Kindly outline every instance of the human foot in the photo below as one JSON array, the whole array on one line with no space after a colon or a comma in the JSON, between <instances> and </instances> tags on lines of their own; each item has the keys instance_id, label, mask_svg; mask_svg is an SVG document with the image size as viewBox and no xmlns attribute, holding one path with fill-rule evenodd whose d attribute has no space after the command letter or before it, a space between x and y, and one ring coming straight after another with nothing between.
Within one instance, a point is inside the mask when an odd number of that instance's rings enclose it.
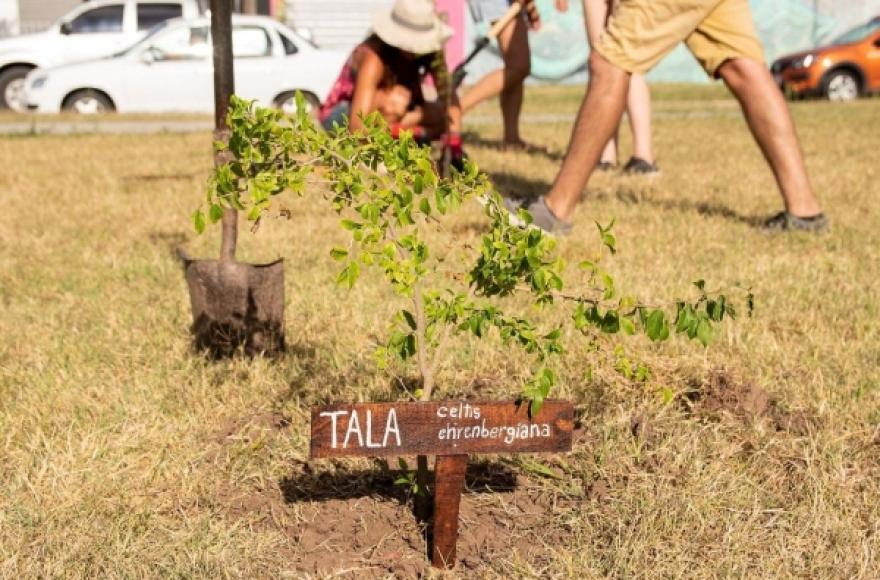
<instances>
[{"instance_id":1,"label":"human foot","mask_svg":"<svg viewBox=\"0 0 880 580\"><path fill-rule=\"evenodd\" d=\"M641 158L633 156L626 164L623 169L623 174L628 175L658 176L660 171L656 164Z\"/></svg>"},{"instance_id":2,"label":"human foot","mask_svg":"<svg viewBox=\"0 0 880 580\"><path fill-rule=\"evenodd\" d=\"M826 231L829 226L829 222L824 213L819 213L813 216L801 217L796 216L786 211L782 211L766 220L763 225L763 229L771 232L794 231L804 231L818 234Z\"/></svg>"},{"instance_id":3,"label":"human foot","mask_svg":"<svg viewBox=\"0 0 880 580\"><path fill-rule=\"evenodd\" d=\"M541 196L534 201L524 204L519 201L508 198L504 198L504 204L510 215L510 223L518 227L533 227L538 228L549 234L563 236L570 235L572 228L572 224L558 218L548 206L544 196ZM527 210L533 220L529 223L519 216L519 209Z\"/></svg>"}]
</instances>

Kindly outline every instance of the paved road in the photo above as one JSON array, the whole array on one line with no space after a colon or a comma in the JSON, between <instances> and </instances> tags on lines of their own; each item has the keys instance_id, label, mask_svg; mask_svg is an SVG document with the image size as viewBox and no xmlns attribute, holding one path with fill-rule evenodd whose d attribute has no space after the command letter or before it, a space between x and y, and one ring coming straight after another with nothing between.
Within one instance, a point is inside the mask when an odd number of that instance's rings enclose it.
<instances>
[{"instance_id":1,"label":"paved road","mask_svg":"<svg viewBox=\"0 0 880 580\"><path fill-rule=\"evenodd\" d=\"M109 120L105 118L97 121L77 121L40 119L6 122L0 122L0 135L66 135L89 134L147 134L209 132L213 127L211 119L197 120ZM677 108L654 111L654 118L701 118L739 116L739 111L731 107L716 108L697 105L693 108ZM521 119L522 124L571 124L574 120L574 113L524 114ZM468 125L477 126L498 125L501 121L500 115L470 115L466 120Z\"/></svg>"}]
</instances>

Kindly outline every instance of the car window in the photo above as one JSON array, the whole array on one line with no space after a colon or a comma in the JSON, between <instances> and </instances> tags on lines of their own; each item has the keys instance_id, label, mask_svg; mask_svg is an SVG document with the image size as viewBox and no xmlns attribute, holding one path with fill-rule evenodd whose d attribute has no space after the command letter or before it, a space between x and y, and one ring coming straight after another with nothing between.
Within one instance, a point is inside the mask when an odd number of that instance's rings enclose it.
<instances>
[{"instance_id":1,"label":"car window","mask_svg":"<svg viewBox=\"0 0 880 580\"><path fill-rule=\"evenodd\" d=\"M182 16L182 5L178 3L144 3L137 5L137 30L142 31L149 30L158 24L170 19Z\"/></svg>"},{"instance_id":2,"label":"car window","mask_svg":"<svg viewBox=\"0 0 880 580\"><path fill-rule=\"evenodd\" d=\"M295 43L290 38L283 34L279 33L280 38L286 55L292 55L297 53L298 49Z\"/></svg>"},{"instance_id":3,"label":"car window","mask_svg":"<svg viewBox=\"0 0 880 580\"><path fill-rule=\"evenodd\" d=\"M272 52L272 45L269 36L264 28L256 26L240 26L233 29L232 37L233 49L233 54L235 58L245 58L270 56Z\"/></svg>"},{"instance_id":4,"label":"car window","mask_svg":"<svg viewBox=\"0 0 880 580\"><path fill-rule=\"evenodd\" d=\"M156 61L172 61L206 59L210 56L212 52L209 40L209 28L205 26L197 26L191 27L186 26L170 30L165 34L157 36L148 49Z\"/></svg>"},{"instance_id":5,"label":"car window","mask_svg":"<svg viewBox=\"0 0 880 580\"><path fill-rule=\"evenodd\" d=\"M833 41L833 44L838 45L858 42L866 38L874 32L880 30L880 19L876 19L865 24L852 29L848 31Z\"/></svg>"},{"instance_id":6,"label":"car window","mask_svg":"<svg viewBox=\"0 0 880 580\"><path fill-rule=\"evenodd\" d=\"M123 28L123 5L109 5L89 10L77 16L74 20L70 22L69 29L71 34L96 33L105 33L122 32Z\"/></svg>"}]
</instances>

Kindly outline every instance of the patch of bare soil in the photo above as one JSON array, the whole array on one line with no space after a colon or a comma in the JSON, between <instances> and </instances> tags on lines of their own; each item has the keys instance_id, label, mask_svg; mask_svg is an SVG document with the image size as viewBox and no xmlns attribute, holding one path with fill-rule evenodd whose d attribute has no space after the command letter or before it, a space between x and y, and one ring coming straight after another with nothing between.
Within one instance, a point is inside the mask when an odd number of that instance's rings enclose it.
<instances>
[{"instance_id":1,"label":"patch of bare soil","mask_svg":"<svg viewBox=\"0 0 880 580\"><path fill-rule=\"evenodd\" d=\"M302 509L302 522L285 530L295 547L290 555L294 560L290 563L300 572L318 576L335 575L356 578L386 577L390 574L402 578L414 578L424 575L428 565L425 543L421 529L408 506L393 500L368 497L311 502Z\"/></svg>"},{"instance_id":2,"label":"patch of bare soil","mask_svg":"<svg viewBox=\"0 0 880 580\"><path fill-rule=\"evenodd\" d=\"M379 460L371 468L360 470L338 465L314 469L307 463L299 464L292 475L279 482L279 490L229 492L219 501L228 517L245 520L252 526L274 528L284 533L289 540L284 561L304 577L383 578L416 578L426 576L430 568L426 532L431 527L419 523L413 515L412 504L404 489L393 482L401 473L389 469ZM475 461L469 468L461 504L457 570L462 574L485 566L498 557L510 558L515 552L525 560L539 566L553 547L563 542L564 532L554 521L560 513L575 509L577 501L561 497L514 473L505 464Z\"/></svg>"},{"instance_id":3,"label":"patch of bare soil","mask_svg":"<svg viewBox=\"0 0 880 580\"><path fill-rule=\"evenodd\" d=\"M697 416L710 419L731 416L743 421L752 421L765 417L779 431L798 436L805 436L815 432L821 427L821 420L815 414L802 410L791 411L784 408L778 399L773 397L763 389L750 382L742 380L734 374L725 370L715 370L703 382L692 385L683 400L688 411Z\"/></svg>"}]
</instances>

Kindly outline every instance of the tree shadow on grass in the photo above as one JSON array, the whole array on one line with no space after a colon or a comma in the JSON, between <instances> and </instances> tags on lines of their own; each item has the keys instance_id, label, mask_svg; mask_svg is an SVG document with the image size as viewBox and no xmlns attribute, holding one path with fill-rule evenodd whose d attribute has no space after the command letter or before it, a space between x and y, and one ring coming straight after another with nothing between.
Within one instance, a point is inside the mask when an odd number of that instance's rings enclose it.
<instances>
[{"instance_id":1,"label":"tree shadow on grass","mask_svg":"<svg viewBox=\"0 0 880 580\"><path fill-rule=\"evenodd\" d=\"M745 224L751 227L760 227L763 223L764 219L759 216L752 216L744 215L729 207L716 202L701 202L683 199L679 200L654 200L648 199L641 202L646 203L668 210L678 211L687 213L694 212L700 215L708 217L719 217L735 223Z\"/></svg>"},{"instance_id":2,"label":"tree shadow on grass","mask_svg":"<svg viewBox=\"0 0 880 580\"><path fill-rule=\"evenodd\" d=\"M612 196L622 203L634 206L638 205L652 207L662 210L696 214L708 217L718 217L729 221L754 227L760 227L764 221L764 217L745 215L722 203L711 201L698 201L687 199L669 199L661 200L655 199L642 189L635 186L631 183L621 183L615 185L609 193L587 192L581 199L581 203L589 203L591 199L596 200ZM548 192L551 186L548 181L532 179L509 173L496 172L489 175L498 192L503 196L526 204L532 202L539 196Z\"/></svg>"},{"instance_id":3,"label":"tree shadow on grass","mask_svg":"<svg viewBox=\"0 0 880 580\"><path fill-rule=\"evenodd\" d=\"M519 151L515 150L511 150L505 151L503 143L497 139L488 139L475 132L464 132L463 140L466 145L488 149L500 152L521 153L535 156L539 156L554 162L560 162L565 158L565 153L561 151L557 151L536 144L531 148Z\"/></svg>"},{"instance_id":4,"label":"tree shadow on grass","mask_svg":"<svg viewBox=\"0 0 880 580\"><path fill-rule=\"evenodd\" d=\"M525 202L529 202L546 193L550 190L551 185L548 181L532 179L504 172L487 172L498 193L505 197Z\"/></svg>"}]
</instances>

